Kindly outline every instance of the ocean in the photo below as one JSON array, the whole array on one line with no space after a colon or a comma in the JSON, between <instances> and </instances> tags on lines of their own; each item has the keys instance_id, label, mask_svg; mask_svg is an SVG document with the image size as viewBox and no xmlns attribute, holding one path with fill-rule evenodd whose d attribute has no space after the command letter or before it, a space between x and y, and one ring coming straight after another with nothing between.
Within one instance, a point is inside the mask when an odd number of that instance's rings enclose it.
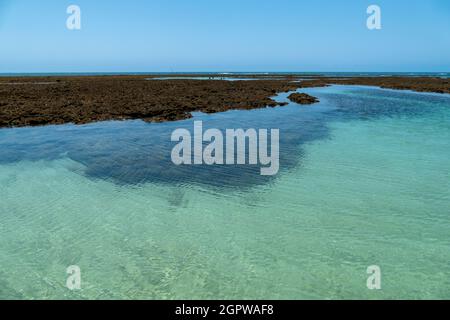
<instances>
[{"instance_id":1,"label":"ocean","mask_svg":"<svg viewBox=\"0 0 450 320\"><path fill-rule=\"evenodd\" d=\"M0 129L0 299L385 299L450 299L450 95L390 90L358 85L300 89L321 99L319 104L303 106L292 103L283 107L231 111L213 114L194 113L193 119L162 123L131 121L21 128ZM258 166L174 166L170 159L171 133L178 128L192 129L198 119L208 128L280 129L280 172L275 176L260 176ZM72 265L80 266L81 290L70 291L66 286L67 268ZM367 267L379 265L382 275L381 290L368 290ZM287 101L288 92L276 96L278 101Z\"/></svg>"},{"instance_id":2,"label":"ocean","mask_svg":"<svg viewBox=\"0 0 450 320\"><path fill-rule=\"evenodd\" d=\"M212 76L222 75L225 77L230 77L238 75L243 76L247 75L272 76L285 76L289 75L296 76L308 76L345 77L376 77L393 76L416 77L433 77L450 78L450 72L207 72L196 72L60 72L56 73L48 72L22 73L0 73L0 77L22 77L39 76L43 77L52 76L97 76L120 75L155 75L176 76L183 77L188 74L190 75L207 76L205 77Z\"/></svg>"}]
</instances>

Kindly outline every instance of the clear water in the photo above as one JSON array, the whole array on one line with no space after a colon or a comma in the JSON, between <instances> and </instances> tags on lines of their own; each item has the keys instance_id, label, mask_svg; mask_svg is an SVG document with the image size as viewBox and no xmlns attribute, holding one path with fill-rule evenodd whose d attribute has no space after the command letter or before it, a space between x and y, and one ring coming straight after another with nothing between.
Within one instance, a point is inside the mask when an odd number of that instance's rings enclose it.
<instances>
[{"instance_id":1,"label":"clear water","mask_svg":"<svg viewBox=\"0 0 450 320\"><path fill-rule=\"evenodd\" d=\"M248 111L233 111L211 115L195 114L194 119L174 123L148 124L140 121L108 122L79 126L68 125L0 130L0 298L49 299L176 299L260 299L405 299L450 299L450 96L362 87L333 86L305 90L321 99L321 103L313 106L296 105ZM206 127L229 128L280 128L281 171L275 178L259 176L259 167L174 167L170 161L170 134L174 128L192 128L194 120L202 119ZM79 265L82 273L82 291L69 291L66 287L66 267ZM382 271L382 291L368 291L366 268L378 264ZM277 98L285 101L287 93Z\"/></svg>"}]
</instances>

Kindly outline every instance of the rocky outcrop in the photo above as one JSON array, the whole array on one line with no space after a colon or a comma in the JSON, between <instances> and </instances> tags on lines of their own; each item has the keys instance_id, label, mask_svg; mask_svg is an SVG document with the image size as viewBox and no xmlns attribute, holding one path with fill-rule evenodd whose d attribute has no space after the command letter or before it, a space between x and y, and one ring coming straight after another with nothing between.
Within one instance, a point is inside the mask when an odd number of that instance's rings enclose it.
<instances>
[{"instance_id":1,"label":"rocky outcrop","mask_svg":"<svg viewBox=\"0 0 450 320\"><path fill-rule=\"evenodd\" d=\"M304 105L308 105L313 104L319 102L319 101L317 98L304 93L294 93L290 95L289 94L288 99L291 101L300 104Z\"/></svg>"},{"instance_id":2,"label":"rocky outcrop","mask_svg":"<svg viewBox=\"0 0 450 320\"><path fill-rule=\"evenodd\" d=\"M81 124L98 121L113 120L139 119L156 122L181 120L191 117L191 112L198 111L209 113L221 112L233 109L251 109L284 105L270 98L278 93L296 90L297 86L289 81L273 80L240 81L192 80L148 80L139 76L100 76L96 77L20 78L0 78L0 127L13 127L71 123Z\"/></svg>"}]
</instances>

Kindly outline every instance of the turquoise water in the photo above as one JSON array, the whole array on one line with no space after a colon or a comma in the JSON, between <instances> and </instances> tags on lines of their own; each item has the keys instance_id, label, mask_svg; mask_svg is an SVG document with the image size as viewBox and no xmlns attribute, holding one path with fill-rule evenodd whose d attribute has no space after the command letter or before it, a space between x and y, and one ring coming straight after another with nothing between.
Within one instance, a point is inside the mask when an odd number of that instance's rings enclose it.
<instances>
[{"instance_id":1,"label":"turquoise water","mask_svg":"<svg viewBox=\"0 0 450 320\"><path fill-rule=\"evenodd\" d=\"M148 124L140 121L108 122L79 126L68 125L0 130L0 298L39 299L297 299L450 299L450 96L378 89L369 87L334 86L304 90L320 98L321 103L313 106L288 105L284 107L245 111L233 111L210 115L196 113L194 119L174 123ZM221 128L280 128L280 173L274 177L261 177L255 166L175 167L170 163L170 133L176 128L192 128L194 120L203 120L205 126ZM71 291L66 288L66 267L77 264L81 269L81 291ZM372 265L380 266L382 273L382 291L368 290L366 268ZM276 98L285 101L287 93Z\"/></svg>"}]
</instances>

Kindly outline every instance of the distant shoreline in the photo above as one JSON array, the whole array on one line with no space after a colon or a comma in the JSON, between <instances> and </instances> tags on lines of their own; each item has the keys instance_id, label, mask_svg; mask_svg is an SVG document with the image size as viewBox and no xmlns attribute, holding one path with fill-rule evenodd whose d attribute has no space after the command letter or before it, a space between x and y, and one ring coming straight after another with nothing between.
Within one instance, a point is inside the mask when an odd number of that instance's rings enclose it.
<instances>
[{"instance_id":1,"label":"distant shoreline","mask_svg":"<svg viewBox=\"0 0 450 320\"><path fill-rule=\"evenodd\" d=\"M0 72L0 77L14 77L19 76L23 77L34 76L42 77L49 76L62 76L66 77L73 76L122 76L120 75L136 76L183 75L228 75L232 76L239 75L253 75L257 76L270 75L285 75L302 76L306 75L327 77L336 76L367 76L371 77L378 76L386 76L421 77L425 76L434 77L439 77L444 76L450 77L450 71L424 72L369 72L360 71L362 72L335 71L319 72L312 71L310 72L296 72L292 71L288 72L281 71L273 72L240 72L236 71L224 72L210 71L212 72L204 71L197 72L182 71L178 72Z\"/></svg>"},{"instance_id":2,"label":"distant shoreline","mask_svg":"<svg viewBox=\"0 0 450 320\"><path fill-rule=\"evenodd\" d=\"M328 86L333 84L374 86L390 89L402 89L423 92L450 93L450 79L430 76L349 76L325 76L309 73L298 74L264 73L157 73L133 75L81 75L61 76L57 75L0 77L0 127L15 127L70 123L81 124L100 121L138 119L155 122L180 120L191 117L191 112L196 111L211 113L235 109L250 109L281 105L270 98L281 92L288 92L303 88ZM169 79L181 75L185 77L198 77L205 74L208 78L203 80L187 79ZM164 76L167 80L147 80ZM219 80L233 77L235 81ZM247 81L237 81L243 78Z\"/></svg>"}]
</instances>

